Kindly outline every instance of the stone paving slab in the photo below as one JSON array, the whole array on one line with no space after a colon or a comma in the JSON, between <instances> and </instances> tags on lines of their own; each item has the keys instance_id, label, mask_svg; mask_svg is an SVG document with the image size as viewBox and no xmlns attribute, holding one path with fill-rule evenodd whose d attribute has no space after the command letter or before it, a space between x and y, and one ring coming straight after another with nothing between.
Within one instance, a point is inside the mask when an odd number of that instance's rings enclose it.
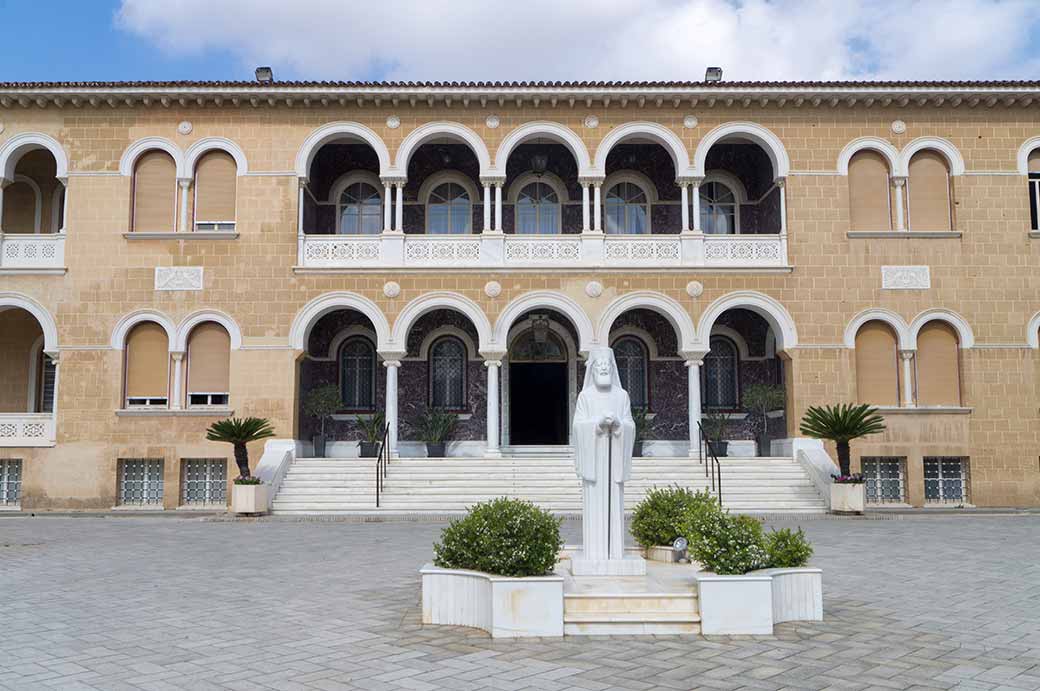
<instances>
[{"instance_id":1,"label":"stone paving slab","mask_svg":"<svg viewBox=\"0 0 1040 691\"><path fill-rule=\"evenodd\" d=\"M887 520L791 520L782 525L802 524L817 550L813 563L824 568L825 622L780 624L771 637L602 637L495 641L476 629L421 626L418 567L430 559L443 522L353 522L165 520L153 517L86 518L6 517L0 526L0 689L254 689L511 691L745 689L953 689L986 691L1040 689L1040 516L930 515ZM570 519L563 524L567 541L580 540L580 524Z\"/></svg>"}]
</instances>

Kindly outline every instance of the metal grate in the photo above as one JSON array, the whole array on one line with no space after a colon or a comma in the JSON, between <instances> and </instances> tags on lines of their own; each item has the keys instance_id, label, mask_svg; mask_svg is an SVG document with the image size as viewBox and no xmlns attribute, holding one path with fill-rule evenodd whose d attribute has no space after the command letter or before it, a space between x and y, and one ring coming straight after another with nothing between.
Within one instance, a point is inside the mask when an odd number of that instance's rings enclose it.
<instances>
[{"instance_id":1,"label":"metal grate","mask_svg":"<svg viewBox=\"0 0 1040 691\"><path fill-rule=\"evenodd\" d=\"M906 503L905 471L906 463L905 457L863 457L861 461L862 469L865 485L866 502L870 504L901 503Z\"/></svg>"},{"instance_id":2,"label":"metal grate","mask_svg":"<svg viewBox=\"0 0 1040 691\"><path fill-rule=\"evenodd\" d=\"M0 505L18 505L20 498L21 477L22 463L21 459L0 459Z\"/></svg>"},{"instance_id":3,"label":"metal grate","mask_svg":"<svg viewBox=\"0 0 1040 691\"><path fill-rule=\"evenodd\" d=\"M121 505L153 505L162 503L163 495L163 459L119 459L119 501Z\"/></svg>"},{"instance_id":4,"label":"metal grate","mask_svg":"<svg viewBox=\"0 0 1040 691\"><path fill-rule=\"evenodd\" d=\"M226 504L227 472L227 458L197 458L195 459L182 459L181 494L181 505L218 505L222 506Z\"/></svg>"},{"instance_id":5,"label":"metal grate","mask_svg":"<svg viewBox=\"0 0 1040 691\"><path fill-rule=\"evenodd\" d=\"M968 458L964 457L924 457L925 500L929 503L944 503L963 504L969 502L969 467Z\"/></svg>"}]
</instances>

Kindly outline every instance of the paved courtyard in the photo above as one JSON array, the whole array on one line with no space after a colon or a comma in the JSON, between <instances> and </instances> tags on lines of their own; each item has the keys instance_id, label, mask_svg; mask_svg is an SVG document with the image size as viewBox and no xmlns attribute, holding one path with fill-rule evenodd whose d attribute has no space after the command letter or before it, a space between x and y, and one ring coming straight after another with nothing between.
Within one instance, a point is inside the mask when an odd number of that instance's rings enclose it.
<instances>
[{"instance_id":1,"label":"paved courtyard","mask_svg":"<svg viewBox=\"0 0 1040 691\"><path fill-rule=\"evenodd\" d=\"M815 563L825 569L825 623L778 625L775 638L612 637L496 642L474 629L421 627L417 568L428 559L442 523L224 522L171 518L0 518L0 688L207 689L523 690L592 689L951 689L1040 689L1040 517L928 517L893 520L806 520L802 524L816 546ZM576 541L581 527L565 523L568 541Z\"/></svg>"}]
</instances>

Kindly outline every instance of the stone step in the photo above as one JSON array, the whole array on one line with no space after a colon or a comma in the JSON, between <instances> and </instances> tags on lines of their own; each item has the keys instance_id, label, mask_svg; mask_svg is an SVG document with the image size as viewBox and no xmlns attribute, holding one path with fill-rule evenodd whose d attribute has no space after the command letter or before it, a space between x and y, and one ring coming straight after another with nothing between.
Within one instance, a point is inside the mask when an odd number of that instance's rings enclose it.
<instances>
[{"instance_id":1,"label":"stone step","mask_svg":"<svg viewBox=\"0 0 1040 691\"><path fill-rule=\"evenodd\" d=\"M639 635L696 635L701 633L701 627L699 622L637 622L633 623L623 622L578 622L570 623L564 622L564 636L616 636Z\"/></svg>"}]
</instances>

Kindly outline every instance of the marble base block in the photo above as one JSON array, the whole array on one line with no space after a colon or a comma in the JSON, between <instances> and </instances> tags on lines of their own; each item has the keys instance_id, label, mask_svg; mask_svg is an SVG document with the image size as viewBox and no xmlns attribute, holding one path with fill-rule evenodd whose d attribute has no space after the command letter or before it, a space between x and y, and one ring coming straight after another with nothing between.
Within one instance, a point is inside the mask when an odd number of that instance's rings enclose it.
<instances>
[{"instance_id":1,"label":"marble base block","mask_svg":"<svg viewBox=\"0 0 1040 691\"><path fill-rule=\"evenodd\" d=\"M646 574L646 562L641 556L626 554L623 559L586 559L580 554L571 558L571 571L574 576L642 576Z\"/></svg>"}]
</instances>

